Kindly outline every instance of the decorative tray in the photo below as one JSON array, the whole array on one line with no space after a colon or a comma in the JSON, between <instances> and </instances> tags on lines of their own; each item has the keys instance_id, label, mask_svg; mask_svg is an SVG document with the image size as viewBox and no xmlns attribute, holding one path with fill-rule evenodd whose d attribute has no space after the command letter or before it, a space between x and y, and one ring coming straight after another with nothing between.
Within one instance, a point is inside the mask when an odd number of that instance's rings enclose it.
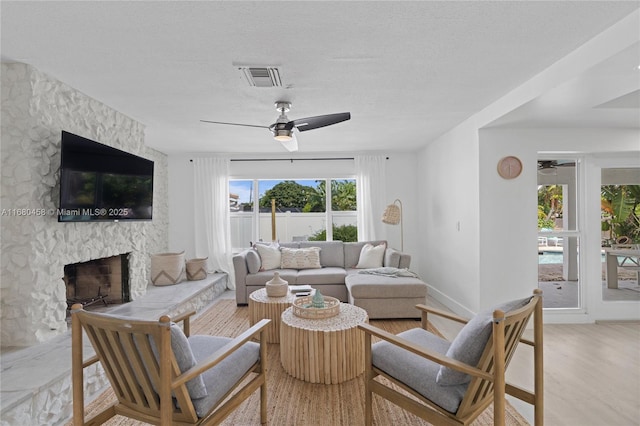
<instances>
[{"instance_id":1,"label":"decorative tray","mask_svg":"<svg viewBox=\"0 0 640 426\"><path fill-rule=\"evenodd\" d=\"M292 313L298 317L310 319L320 319L329 318L338 315L340 312L340 301L335 298L323 295L325 307L321 308L312 307L312 300L313 296L306 296L304 297L300 297L295 300L292 305Z\"/></svg>"}]
</instances>

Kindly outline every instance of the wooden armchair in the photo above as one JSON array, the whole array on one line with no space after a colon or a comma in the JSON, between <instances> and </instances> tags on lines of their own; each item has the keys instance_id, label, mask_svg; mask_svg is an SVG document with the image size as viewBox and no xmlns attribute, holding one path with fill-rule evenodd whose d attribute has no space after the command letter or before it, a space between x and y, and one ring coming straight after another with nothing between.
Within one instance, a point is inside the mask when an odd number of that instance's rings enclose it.
<instances>
[{"instance_id":1,"label":"wooden armchair","mask_svg":"<svg viewBox=\"0 0 640 426\"><path fill-rule=\"evenodd\" d=\"M270 320L262 320L235 339L211 336L189 336L189 318L194 312L173 319L184 322L184 331L166 315L155 321L145 321L84 311L81 304L72 306L72 357L73 421L75 426L101 424L117 414L156 425L210 425L219 423L260 387L261 399L261 423L267 422L266 385L266 337L263 332ZM101 362L118 401L88 421L84 421L83 369L96 362ZM97 354L83 361L83 329ZM251 342L254 337L259 338L260 343Z\"/></svg>"},{"instance_id":2,"label":"wooden armchair","mask_svg":"<svg viewBox=\"0 0 640 426\"><path fill-rule=\"evenodd\" d=\"M417 328L395 335L367 324L358 325L365 333L365 425L372 425L372 397L374 393L435 425L468 425L494 402L494 425L505 425L505 392L535 406L535 426L543 425L543 369L542 292L536 288L533 297L503 304L479 314L469 321L455 315L429 308L423 305L416 306L422 311L422 328ZM534 393L505 383L505 371L515 351L518 341L534 347ZM454 340L450 342L426 331L428 313L437 315L466 324ZM521 337L532 314L534 318L534 338L532 342ZM372 345L372 335L383 340ZM375 378L383 376L394 385Z\"/></svg>"}]
</instances>

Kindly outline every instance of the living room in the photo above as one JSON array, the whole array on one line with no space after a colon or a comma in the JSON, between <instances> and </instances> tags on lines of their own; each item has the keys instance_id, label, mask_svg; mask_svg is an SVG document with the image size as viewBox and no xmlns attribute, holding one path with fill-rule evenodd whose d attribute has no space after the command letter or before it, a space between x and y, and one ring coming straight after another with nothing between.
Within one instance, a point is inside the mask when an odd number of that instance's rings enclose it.
<instances>
[{"instance_id":1,"label":"living room","mask_svg":"<svg viewBox=\"0 0 640 426\"><path fill-rule=\"evenodd\" d=\"M27 2L2 2L2 209L57 209L60 130L67 130L155 161L153 221L146 223L109 223L91 227L58 223L55 217L2 217L2 341L10 346L36 345L66 331L64 297L59 275L64 263L137 250L133 264L134 299L145 292L151 253L185 250L188 258L206 255L196 249L195 200L192 159L222 155L231 160L253 159L286 161L229 161L229 176L235 179L303 179L355 177L355 161L339 159L368 155L386 157L385 185L377 191L380 206L402 199L404 236L400 228L376 223L376 236L413 255L411 266L429 286L429 297L466 318L498 301L523 297L537 287L536 164L542 154L580 159L584 191L583 240L582 301L579 309L546 311L544 320L550 324L640 319L637 302L606 303L602 298L599 255L600 222L597 192L602 168L639 167L637 107L592 108L628 94L638 94L638 4L633 2L612 2L561 6L561 2L545 5L447 5L443 2L308 5L248 3L205 5L170 2L153 11L150 6L65 3L55 7ZM281 100L292 102L289 118L350 111L352 120L298 135L299 152L288 153L266 130L200 123L200 119L268 126L278 114L272 103ZM285 88L249 88L235 65L280 65ZM499 159L517 155L524 167L516 179L502 179L495 170ZM578 88L584 104L557 105L554 101ZM631 58L636 76L611 71L611 66L625 64ZM167 72L151 59L170 62ZM588 104L588 125L579 119ZM439 45L438 30L450 35ZM607 115L612 121L598 121L597 112ZM172 21L175 16L183 16L180 26ZM157 75L144 62L154 62Z\"/></svg>"}]
</instances>

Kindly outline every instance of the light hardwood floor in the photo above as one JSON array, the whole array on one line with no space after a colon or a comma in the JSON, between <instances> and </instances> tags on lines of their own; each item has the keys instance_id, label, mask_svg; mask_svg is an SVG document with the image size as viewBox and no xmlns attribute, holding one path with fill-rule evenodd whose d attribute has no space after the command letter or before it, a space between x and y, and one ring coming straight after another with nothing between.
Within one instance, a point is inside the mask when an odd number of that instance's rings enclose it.
<instances>
[{"instance_id":1,"label":"light hardwood floor","mask_svg":"<svg viewBox=\"0 0 640 426\"><path fill-rule=\"evenodd\" d=\"M544 324L545 426L640 426L640 322L621 322L596 324ZM532 389L533 384L533 356L531 348L520 344L507 373L507 381ZM449 339L455 336L460 327L451 322L433 317L433 324ZM533 412L530 405L510 398L510 401L529 422L533 423ZM441 309L447 308L435 301L429 299L428 304ZM532 338L531 330L527 330L527 338Z\"/></svg>"},{"instance_id":2,"label":"light hardwood floor","mask_svg":"<svg viewBox=\"0 0 640 426\"><path fill-rule=\"evenodd\" d=\"M640 426L640 322L623 322L596 324L544 324L545 426ZM531 348L520 344L507 373L507 381L529 389L533 389L533 354ZM453 339L461 327L455 323L433 316L430 320L446 338ZM533 411L530 405L511 398L510 403L533 425ZM445 306L428 297L427 305L448 311ZM235 293L227 290L222 297L235 299ZM532 339L531 330L526 330L525 336Z\"/></svg>"}]
</instances>

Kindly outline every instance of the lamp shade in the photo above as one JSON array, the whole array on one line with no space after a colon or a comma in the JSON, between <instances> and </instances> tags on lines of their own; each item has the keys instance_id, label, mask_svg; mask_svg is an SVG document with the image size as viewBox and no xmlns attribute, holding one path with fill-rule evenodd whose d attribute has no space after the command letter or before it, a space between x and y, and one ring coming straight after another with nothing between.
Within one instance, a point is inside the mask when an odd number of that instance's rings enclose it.
<instances>
[{"instance_id":1,"label":"lamp shade","mask_svg":"<svg viewBox=\"0 0 640 426\"><path fill-rule=\"evenodd\" d=\"M396 225L401 222L401 209L399 205L395 204L394 200L394 204L387 205L382 217L382 222L387 224Z\"/></svg>"},{"instance_id":2,"label":"lamp shade","mask_svg":"<svg viewBox=\"0 0 640 426\"><path fill-rule=\"evenodd\" d=\"M404 251L403 244L403 232L402 209L402 204L400 200L396 199L393 203L388 205L385 210L382 217L382 222L386 224L395 225L400 224L401 228L401 251Z\"/></svg>"}]
</instances>

